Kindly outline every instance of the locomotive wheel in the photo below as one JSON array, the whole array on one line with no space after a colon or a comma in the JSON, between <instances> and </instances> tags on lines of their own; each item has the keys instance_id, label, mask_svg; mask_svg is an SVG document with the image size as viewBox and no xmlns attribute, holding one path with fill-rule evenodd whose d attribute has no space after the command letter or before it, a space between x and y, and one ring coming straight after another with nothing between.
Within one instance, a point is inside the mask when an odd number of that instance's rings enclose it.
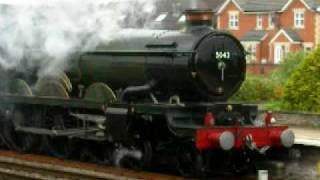
<instances>
[{"instance_id":1,"label":"locomotive wheel","mask_svg":"<svg viewBox=\"0 0 320 180\"><path fill-rule=\"evenodd\" d=\"M134 148L130 150L136 151L140 151L142 156L141 157L140 159L136 159L132 157L128 156L125 156L121 159L115 159L118 157L114 154L113 160L115 164L116 165L117 165L116 161L120 161L120 163L119 165L124 168L128 168L138 170L146 169L150 167L152 158L152 146L150 142L151 141L137 141L132 147Z\"/></svg>"},{"instance_id":2,"label":"locomotive wheel","mask_svg":"<svg viewBox=\"0 0 320 180\"><path fill-rule=\"evenodd\" d=\"M57 137L45 136L43 142L44 140L44 147L43 149L50 155L61 159L65 159L70 157L69 139L65 137Z\"/></svg>"},{"instance_id":3,"label":"locomotive wheel","mask_svg":"<svg viewBox=\"0 0 320 180\"><path fill-rule=\"evenodd\" d=\"M62 84L58 81L54 80L42 79L43 80L39 80L36 85L36 95L40 96L53 97L69 98L68 92L67 91L63 84Z\"/></svg>"},{"instance_id":4,"label":"locomotive wheel","mask_svg":"<svg viewBox=\"0 0 320 180\"><path fill-rule=\"evenodd\" d=\"M62 71L61 77L61 81L62 79L65 89L69 92L73 91L72 90L72 85L71 81L67 75L63 72Z\"/></svg>"},{"instance_id":5,"label":"locomotive wheel","mask_svg":"<svg viewBox=\"0 0 320 180\"><path fill-rule=\"evenodd\" d=\"M16 132L15 129L21 126L29 126L34 124L32 123L34 123L32 119L27 119L25 118L29 116L28 115L27 111L19 110L21 109L17 108L11 111L13 112L12 118L5 122L4 133L5 141L8 147L16 151L23 152L28 152L32 150L36 145L37 143L36 136L31 134L20 132ZM24 80L20 79L15 79L10 83L9 90L10 94L20 95L25 96L32 96L32 92L30 88Z\"/></svg>"},{"instance_id":6,"label":"locomotive wheel","mask_svg":"<svg viewBox=\"0 0 320 180\"><path fill-rule=\"evenodd\" d=\"M9 86L9 93L14 95L31 96L33 95L31 89L25 81L21 79L16 79L12 81Z\"/></svg>"},{"instance_id":7,"label":"locomotive wheel","mask_svg":"<svg viewBox=\"0 0 320 180\"><path fill-rule=\"evenodd\" d=\"M55 97L64 98L68 100L69 96L66 89L65 90L65 85L61 84L58 80L54 79L47 78L43 78L39 80L38 81L36 85L36 93L38 96ZM69 141L67 138L63 137L58 137L44 136L42 141L43 141L41 149L47 153L53 156L60 158L65 158L69 156ZM44 124L46 126L50 128L54 128L63 129L64 127L64 120L62 116L61 117L60 112L48 112L51 114L45 113L46 118L48 122Z\"/></svg>"},{"instance_id":8,"label":"locomotive wheel","mask_svg":"<svg viewBox=\"0 0 320 180\"><path fill-rule=\"evenodd\" d=\"M69 158L70 154L70 145L71 147L70 140L66 137L44 136L43 138L43 142L44 148L43 148L48 154L61 159ZM63 115L58 112L53 111L49 113L51 114L46 116L51 116L47 118L49 124L45 124L50 127L51 127L56 130L61 130L65 129L65 124L64 120Z\"/></svg>"},{"instance_id":9,"label":"locomotive wheel","mask_svg":"<svg viewBox=\"0 0 320 180\"><path fill-rule=\"evenodd\" d=\"M7 92L8 90L8 85L10 85L10 81L12 80L12 77L9 77L14 73L11 73L2 66L0 66L0 77L1 81L0 86L0 91L3 92Z\"/></svg>"},{"instance_id":10,"label":"locomotive wheel","mask_svg":"<svg viewBox=\"0 0 320 180\"><path fill-rule=\"evenodd\" d=\"M177 168L180 174L185 177L189 177L204 178L206 175L204 169L203 162L203 158L200 152L191 144L182 144L177 150Z\"/></svg>"},{"instance_id":11,"label":"locomotive wheel","mask_svg":"<svg viewBox=\"0 0 320 180\"><path fill-rule=\"evenodd\" d=\"M48 75L40 78L36 83L36 90L43 92L44 91L41 91L48 83L48 82L57 84L61 85L63 89L65 89L66 92L71 92L72 90L72 84L70 80L67 75L63 72L61 72L63 71L59 72L55 75ZM48 91L46 90L44 93L45 93ZM44 94L47 95L49 94ZM48 87L47 89L49 89ZM55 91L54 89L53 91Z\"/></svg>"},{"instance_id":12,"label":"locomotive wheel","mask_svg":"<svg viewBox=\"0 0 320 180\"><path fill-rule=\"evenodd\" d=\"M43 136L43 140L42 147L43 150L50 155L60 158L68 158L70 155L70 140L66 137ZM49 79L43 78L45 79L40 79L37 83L36 88L36 92L38 96L55 97L67 99L70 98L64 85L63 85L58 81L53 79ZM46 121L44 124L45 127L50 129L61 130L65 129L66 127L65 123L66 119L64 119L63 112L59 111L59 109L49 109L44 113L46 117Z\"/></svg>"},{"instance_id":13,"label":"locomotive wheel","mask_svg":"<svg viewBox=\"0 0 320 180\"><path fill-rule=\"evenodd\" d=\"M4 106L1 106L0 109L0 119L1 117L0 126L0 147L3 148L10 148L6 140L6 135L5 131L7 131L8 123L11 122L11 119L8 118L8 114L11 114L12 108Z\"/></svg>"},{"instance_id":14,"label":"locomotive wheel","mask_svg":"<svg viewBox=\"0 0 320 180\"><path fill-rule=\"evenodd\" d=\"M85 161L88 161L101 164L110 164L110 158L112 154L110 150L106 144L98 142L90 141L85 141L82 147L81 157L80 158Z\"/></svg>"},{"instance_id":15,"label":"locomotive wheel","mask_svg":"<svg viewBox=\"0 0 320 180\"><path fill-rule=\"evenodd\" d=\"M90 85L86 91L84 98L84 99L89 100L95 101L98 102L111 103L115 101L116 101L116 97L114 93L110 87L104 83L95 83L91 85Z\"/></svg>"},{"instance_id":16,"label":"locomotive wheel","mask_svg":"<svg viewBox=\"0 0 320 180\"><path fill-rule=\"evenodd\" d=\"M1 133L0 138L0 147L5 149L9 148L9 147L6 142L4 135L3 134L5 133ZM2 129L1 131L3 131ZM3 128L3 125L2 126Z\"/></svg>"},{"instance_id":17,"label":"locomotive wheel","mask_svg":"<svg viewBox=\"0 0 320 180\"><path fill-rule=\"evenodd\" d=\"M28 152L32 150L35 146L36 142L33 135L21 132L16 132L15 129L16 128L22 125L26 127L26 122L28 122L28 120L24 119L27 117L26 113L20 110L15 110L13 115L12 122L7 122L5 126L5 131L4 131L6 139L7 145L8 145L10 149L21 152Z\"/></svg>"}]
</instances>

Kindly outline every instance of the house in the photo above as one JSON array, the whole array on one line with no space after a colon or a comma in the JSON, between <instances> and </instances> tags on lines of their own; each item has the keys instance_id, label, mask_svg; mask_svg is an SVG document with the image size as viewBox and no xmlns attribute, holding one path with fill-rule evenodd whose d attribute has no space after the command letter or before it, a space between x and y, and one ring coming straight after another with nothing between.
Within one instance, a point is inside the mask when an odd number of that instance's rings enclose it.
<instances>
[{"instance_id":1,"label":"house","mask_svg":"<svg viewBox=\"0 0 320 180\"><path fill-rule=\"evenodd\" d=\"M185 17L183 14L184 10L189 9L197 8L202 9L209 9L213 11L214 12L216 12L219 7L226 1L224 0L156 0L156 2L157 12L154 13L155 15L152 22L151 22L149 26L150 28L159 29L178 30L183 28L185 23ZM213 18L213 25L215 28L216 24L216 18Z\"/></svg>"},{"instance_id":2,"label":"house","mask_svg":"<svg viewBox=\"0 0 320 180\"><path fill-rule=\"evenodd\" d=\"M283 57L289 52L298 51L308 51L312 49L320 43L320 0L228 0L157 0L157 11L150 25L151 28L160 29L165 29L178 30L183 28L185 20L183 13L184 9L197 8L208 9L212 10L215 14L213 21L214 28L232 33L241 41L248 53L247 57L248 65L248 71L256 73L267 73L274 69L277 65L283 61Z\"/></svg>"},{"instance_id":3,"label":"house","mask_svg":"<svg viewBox=\"0 0 320 180\"><path fill-rule=\"evenodd\" d=\"M279 64L283 59L286 53L293 51L298 51L303 50L308 51L315 47L319 43L320 31L320 0L235 0L226 0L219 8L216 12L217 24L217 29L228 31L240 39L249 54L247 58L248 62L249 71L256 73L266 73L273 69L275 65Z\"/></svg>"}]
</instances>

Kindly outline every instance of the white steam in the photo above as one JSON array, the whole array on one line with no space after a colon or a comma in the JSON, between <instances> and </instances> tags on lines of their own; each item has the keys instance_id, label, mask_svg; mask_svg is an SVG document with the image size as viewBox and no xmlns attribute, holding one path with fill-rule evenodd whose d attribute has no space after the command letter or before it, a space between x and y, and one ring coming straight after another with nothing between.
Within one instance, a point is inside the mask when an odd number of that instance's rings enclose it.
<instances>
[{"instance_id":1,"label":"white steam","mask_svg":"<svg viewBox=\"0 0 320 180\"><path fill-rule=\"evenodd\" d=\"M191 10L192 9L194 9L198 8L198 0L191 0L190 3Z\"/></svg>"},{"instance_id":2,"label":"white steam","mask_svg":"<svg viewBox=\"0 0 320 180\"><path fill-rule=\"evenodd\" d=\"M154 11L153 0L32 0L0 0L0 66L5 69L24 68L38 66L43 68L41 73L49 73L57 69L65 69L68 64L68 60L74 53L92 50L102 41L106 43L117 37L117 32L119 32L123 25L129 24L131 26L136 24L143 25L141 18L145 19Z\"/></svg>"}]
</instances>

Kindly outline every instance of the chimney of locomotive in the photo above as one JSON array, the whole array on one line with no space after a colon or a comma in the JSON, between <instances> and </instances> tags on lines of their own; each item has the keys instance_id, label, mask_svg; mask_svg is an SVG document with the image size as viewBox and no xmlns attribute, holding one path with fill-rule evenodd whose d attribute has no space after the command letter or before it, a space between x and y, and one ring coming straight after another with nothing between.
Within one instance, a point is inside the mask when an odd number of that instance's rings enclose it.
<instances>
[{"instance_id":1,"label":"chimney of locomotive","mask_svg":"<svg viewBox=\"0 0 320 180\"><path fill-rule=\"evenodd\" d=\"M187 29L191 28L192 29L195 27L207 27L212 28L213 15L213 11L208 9L188 9L187 11L186 9L184 13L186 18L186 23Z\"/></svg>"}]
</instances>

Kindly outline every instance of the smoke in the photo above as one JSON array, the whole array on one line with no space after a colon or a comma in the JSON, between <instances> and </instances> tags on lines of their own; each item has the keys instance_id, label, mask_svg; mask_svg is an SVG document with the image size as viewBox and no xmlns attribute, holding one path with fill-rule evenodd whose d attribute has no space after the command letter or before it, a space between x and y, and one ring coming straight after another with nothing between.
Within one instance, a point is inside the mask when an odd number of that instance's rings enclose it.
<instances>
[{"instance_id":1,"label":"smoke","mask_svg":"<svg viewBox=\"0 0 320 180\"><path fill-rule=\"evenodd\" d=\"M150 17L154 9L153 0L6 0L8 1L0 0L0 66L5 69L28 69L34 67L40 67L42 74L52 73L58 69L63 70L68 66L70 57L76 53L92 50L101 42L107 43L116 38L123 26L142 26L149 16Z\"/></svg>"},{"instance_id":2,"label":"smoke","mask_svg":"<svg viewBox=\"0 0 320 180\"><path fill-rule=\"evenodd\" d=\"M198 0L190 0L190 5L191 9L195 9L198 8Z\"/></svg>"}]
</instances>

